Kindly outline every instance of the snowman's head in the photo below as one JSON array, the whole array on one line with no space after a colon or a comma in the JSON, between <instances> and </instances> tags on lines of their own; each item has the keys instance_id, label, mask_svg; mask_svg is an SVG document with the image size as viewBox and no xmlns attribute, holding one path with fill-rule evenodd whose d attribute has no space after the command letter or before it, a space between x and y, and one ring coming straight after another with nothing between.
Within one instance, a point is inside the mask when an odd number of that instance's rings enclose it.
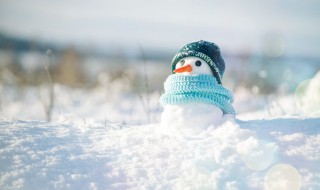
<instances>
[{"instance_id":1,"label":"snowman's head","mask_svg":"<svg viewBox=\"0 0 320 190\"><path fill-rule=\"evenodd\" d=\"M203 59L196 57L190 56L192 57L186 57L181 59L175 66L175 68L174 73L177 74L187 75L196 74L200 74L213 75L213 73L210 67Z\"/></svg>"},{"instance_id":2,"label":"snowman's head","mask_svg":"<svg viewBox=\"0 0 320 190\"><path fill-rule=\"evenodd\" d=\"M222 79L224 72L225 68L225 64L223 59L221 55L219 47L215 44L211 42L201 40L187 44L180 49L173 58L171 67L172 73L179 74L206 74L213 75L217 80L218 84L222 84ZM211 72L208 71L208 66L211 70ZM185 68L182 67L185 66Z\"/></svg>"}]
</instances>

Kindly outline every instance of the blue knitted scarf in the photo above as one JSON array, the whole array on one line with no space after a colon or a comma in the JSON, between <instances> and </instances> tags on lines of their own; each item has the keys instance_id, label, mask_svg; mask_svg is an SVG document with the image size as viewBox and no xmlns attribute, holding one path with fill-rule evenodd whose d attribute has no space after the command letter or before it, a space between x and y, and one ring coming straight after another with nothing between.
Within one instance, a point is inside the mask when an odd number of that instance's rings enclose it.
<instances>
[{"instance_id":1,"label":"blue knitted scarf","mask_svg":"<svg viewBox=\"0 0 320 190\"><path fill-rule=\"evenodd\" d=\"M233 101L233 97L232 92L222 86L223 85L218 84L216 78L212 76L208 75L183 75L171 74L167 79L164 84L165 93L160 97L160 102L162 105L171 104L181 104L197 102L200 103L207 103L215 105L223 110L224 114L231 114L235 115L235 111L232 105Z\"/></svg>"}]
</instances>

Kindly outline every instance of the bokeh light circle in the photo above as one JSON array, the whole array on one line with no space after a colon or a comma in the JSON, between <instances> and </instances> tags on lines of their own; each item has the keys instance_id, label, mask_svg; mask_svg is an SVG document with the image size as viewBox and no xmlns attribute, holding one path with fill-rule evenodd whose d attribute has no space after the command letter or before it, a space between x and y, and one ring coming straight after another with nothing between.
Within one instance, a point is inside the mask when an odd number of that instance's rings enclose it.
<instances>
[{"instance_id":1,"label":"bokeh light circle","mask_svg":"<svg viewBox=\"0 0 320 190\"><path fill-rule=\"evenodd\" d=\"M260 143L258 151L257 149L247 154L243 155L242 159L244 163L245 163L247 167L253 170L260 171L264 170L269 167L272 163L274 159L275 153L275 149L268 147L267 143L261 141L260 140L259 145Z\"/></svg>"},{"instance_id":2,"label":"bokeh light circle","mask_svg":"<svg viewBox=\"0 0 320 190\"><path fill-rule=\"evenodd\" d=\"M278 164L274 166L267 172L267 173L265 177L265 182L264 184L265 190L298 190L301 188L301 184L302 178L300 174L295 167L292 166L288 164Z\"/></svg>"},{"instance_id":3,"label":"bokeh light circle","mask_svg":"<svg viewBox=\"0 0 320 190\"><path fill-rule=\"evenodd\" d=\"M284 39L279 35L268 35L265 39L263 50L266 55L270 57L279 57L284 54L286 47L286 45Z\"/></svg>"},{"instance_id":4,"label":"bokeh light circle","mask_svg":"<svg viewBox=\"0 0 320 190\"><path fill-rule=\"evenodd\" d=\"M239 144L238 151L240 154L243 161L247 167L253 170L260 171L264 170L270 166L273 162L275 160L275 156L277 151L277 147L274 143L270 143L256 139L251 137L246 141L242 143Z\"/></svg>"}]
</instances>

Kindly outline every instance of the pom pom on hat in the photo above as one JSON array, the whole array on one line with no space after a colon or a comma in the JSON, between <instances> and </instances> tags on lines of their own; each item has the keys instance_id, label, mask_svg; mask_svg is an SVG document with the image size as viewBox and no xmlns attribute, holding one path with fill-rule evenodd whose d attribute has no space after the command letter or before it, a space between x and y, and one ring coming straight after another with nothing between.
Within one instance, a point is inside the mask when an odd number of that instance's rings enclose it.
<instances>
[{"instance_id":1,"label":"pom pom on hat","mask_svg":"<svg viewBox=\"0 0 320 190\"><path fill-rule=\"evenodd\" d=\"M225 63L221 55L219 47L215 44L211 42L200 40L201 41L194 42L187 44L184 46L177 52L172 61L172 73L175 68L176 64L183 58L192 56L200 58L204 60L210 67L212 71L214 76L217 80L220 85L222 83L222 79L225 69Z\"/></svg>"}]
</instances>

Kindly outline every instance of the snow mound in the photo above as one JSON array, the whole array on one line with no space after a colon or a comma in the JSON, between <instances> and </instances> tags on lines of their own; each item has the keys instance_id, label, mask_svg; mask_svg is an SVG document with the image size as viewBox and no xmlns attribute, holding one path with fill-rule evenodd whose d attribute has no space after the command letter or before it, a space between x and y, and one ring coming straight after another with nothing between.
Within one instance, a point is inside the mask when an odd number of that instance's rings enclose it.
<instances>
[{"instance_id":1,"label":"snow mound","mask_svg":"<svg viewBox=\"0 0 320 190\"><path fill-rule=\"evenodd\" d=\"M156 131L160 124L125 127L95 123L78 124L74 123L52 123L33 121L24 121L8 119L0 119L0 189L7 189L264 189L312 189L320 189L320 155L319 151L320 141L319 127L320 123L320 118L284 118L282 119L241 121L227 122L219 126L210 127L193 137L178 137L162 135Z\"/></svg>"},{"instance_id":2,"label":"snow mound","mask_svg":"<svg viewBox=\"0 0 320 190\"><path fill-rule=\"evenodd\" d=\"M319 112L320 108L320 71L318 71L313 78L302 82L297 88L295 94L295 100L298 107L305 113Z\"/></svg>"}]
</instances>

